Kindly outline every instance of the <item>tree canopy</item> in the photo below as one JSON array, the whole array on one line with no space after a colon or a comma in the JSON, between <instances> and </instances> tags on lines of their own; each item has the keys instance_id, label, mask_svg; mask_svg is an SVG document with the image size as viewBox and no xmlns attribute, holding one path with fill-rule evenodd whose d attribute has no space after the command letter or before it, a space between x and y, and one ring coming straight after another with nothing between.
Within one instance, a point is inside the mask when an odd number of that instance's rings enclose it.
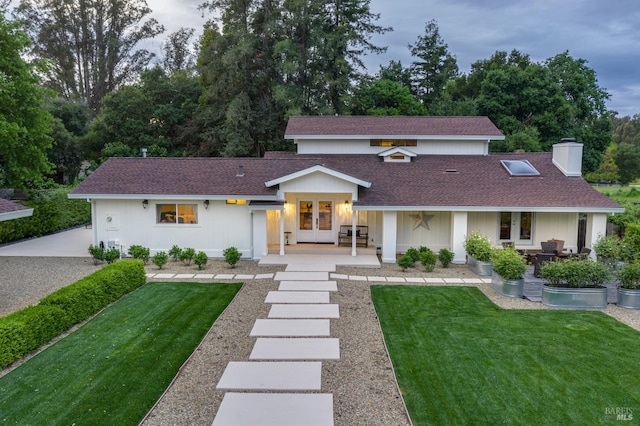
<instances>
[{"instance_id":1,"label":"tree canopy","mask_svg":"<svg viewBox=\"0 0 640 426\"><path fill-rule=\"evenodd\" d=\"M23 57L29 47L29 38L19 27L17 23L6 20L3 13L0 13L0 83L0 187L11 187L22 188L39 185L53 168L47 157L47 151L52 145L51 133L52 117L43 107L46 91L41 88L38 75L43 69L38 62L27 62Z\"/></svg>"}]
</instances>

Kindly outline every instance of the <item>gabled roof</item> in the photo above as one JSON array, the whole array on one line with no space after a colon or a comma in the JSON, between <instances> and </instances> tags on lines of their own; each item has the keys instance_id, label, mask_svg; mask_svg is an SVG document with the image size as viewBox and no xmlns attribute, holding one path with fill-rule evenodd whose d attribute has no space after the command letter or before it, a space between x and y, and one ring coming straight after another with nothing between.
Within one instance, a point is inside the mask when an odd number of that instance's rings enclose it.
<instances>
[{"instance_id":1,"label":"gabled roof","mask_svg":"<svg viewBox=\"0 0 640 426\"><path fill-rule=\"evenodd\" d=\"M379 153L378 156L383 157L385 157L396 154L401 154L409 157L413 157L417 156L417 154L407 149L405 149L401 147L394 147Z\"/></svg>"},{"instance_id":2,"label":"gabled roof","mask_svg":"<svg viewBox=\"0 0 640 426\"><path fill-rule=\"evenodd\" d=\"M11 201L0 198L0 221L4 221L9 220L25 217L32 216L33 212L33 209Z\"/></svg>"},{"instance_id":3,"label":"gabled roof","mask_svg":"<svg viewBox=\"0 0 640 426\"><path fill-rule=\"evenodd\" d=\"M474 139L492 139L497 140L504 139L504 136L488 117L468 116L449 117L417 116L294 116L289 118L285 134L286 139L333 138L391 138L438 139L449 138L458 139L462 137Z\"/></svg>"},{"instance_id":4,"label":"gabled roof","mask_svg":"<svg viewBox=\"0 0 640 426\"><path fill-rule=\"evenodd\" d=\"M354 178L352 176L329 169L321 165L317 165L312 167L289 174L289 175L274 179L265 183L266 187L271 187L292 180L317 172L323 173L367 188L371 186L371 183L360 179Z\"/></svg>"}]
</instances>

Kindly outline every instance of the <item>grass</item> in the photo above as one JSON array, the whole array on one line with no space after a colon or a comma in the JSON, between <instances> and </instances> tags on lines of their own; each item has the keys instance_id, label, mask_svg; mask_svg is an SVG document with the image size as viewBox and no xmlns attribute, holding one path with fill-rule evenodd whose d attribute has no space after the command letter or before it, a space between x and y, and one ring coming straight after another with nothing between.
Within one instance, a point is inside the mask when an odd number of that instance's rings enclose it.
<instances>
[{"instance_id":1,"label":"grass","mask_svg":"<svg viewBox=\"0 0 640 426\"><path fill-rule=\"evenodd\" d=\"M502 310L491 302L476 288L456 287L373 286L372 296L382 327L401 391L414 425L504 424L549 425L572 424L609 424L616 419L616 414L624 410L636 420L640 412L640 374L636 357L640 350L640 333L600 312L588 311L520 311Z\"/></svg>"},{"instance_id":2,"label":"grass","mask_svg":"<svg viewBox=\"0 0 640 426\"><path fill-rule=\"evenodd\" d=\"M600 186L594 185L593 188L597 190L603 194L617 201L621 201L640 202L640 188L634 187L607 186Z\"/></svg>"},{"instance_id":3,"label":"grass","mask_svg":"<svg viewBox=\"0 0 640 426\"><path fill-rule=\"evenodd\" d=\"M215 320L230 302L240 288L239 284L159 283L149 283L132 293L107 309L80 328L0 379L0 424L100 424L137 425L170 383L180 367L201 341Z\"/></svg>"}]
</instances>

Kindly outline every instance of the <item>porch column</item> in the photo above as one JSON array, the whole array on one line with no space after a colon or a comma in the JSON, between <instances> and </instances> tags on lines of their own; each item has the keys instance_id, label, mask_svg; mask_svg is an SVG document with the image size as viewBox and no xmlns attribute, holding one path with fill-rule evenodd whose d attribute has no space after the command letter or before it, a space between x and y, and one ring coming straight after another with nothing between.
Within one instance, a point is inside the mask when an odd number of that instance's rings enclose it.
<instances>
[{"instance_id":1,"label":"porch column","mask_svg":"<svg viewBox=\"0 0 640 426\"><path fill-rule=\"evenodd\" d=\"M464 246L464 241L467 234L468 218L468 213L466 212L455 211L451 213L451 236L450 238L452 247L451 248L454 254L454 258L451 263L458 264L466 264L466 256Z\"/></svg>"},{"instance_id":2,"label":"porch column","mask_svg":"<svg viewBox=\"0 0 640 426\"><path fill-rule=\"evenodd\" d=\"M397 239L397 211L383 211L383 224L382 226L383 230L382 243L383 241L382 250L382 261L385 263L396 263Z\"/></svg>"},{"instance_id":3,"label":"porch column","mask_svg":"<svg viewBox=\"0 0 640 426\"><path fill-rule=\"evenodd\" d=\"M280 222L279 239L279 243L280 247L279 252L280 256L285 254L284 248L285 244L285 236L284 232L285 226L285 213L283 208L281 211L280 209Z\"/></svg>"},{"instance_id":4,"label":"porch column","mask_svg":"<svg viewBox=\"0 0 640 426\"><path fill-rule=\"evenodd\" d=\"M356 236L357 218L356 211L352 210L352 250L351 254L352 256L356 256L356 252L357 240Z\"/></svg>"},{"instance_id":5,"label":"porch column","mask_svg":"<svg viewBox=\"0 0 640 426\"><path fill-rule=\"evenodd\" d=\"M606 236L607 215L604 213L587 213L587 219L585 241L585 246L592 249L594 244L600 236ZM589 256L595 259L597 254L592 250Z\"/></svg>"},{"instance_id":6,"label":"porch column","mask_svg":"<svg viewBox=\"0 0 640 426\"><path fill-rule=\"evenodd\" d=\"M252 213L253 241L253 259L257 261L268 254L267 233L267 227L266 210L254 210Z\"/></svg>"}]
</instances>

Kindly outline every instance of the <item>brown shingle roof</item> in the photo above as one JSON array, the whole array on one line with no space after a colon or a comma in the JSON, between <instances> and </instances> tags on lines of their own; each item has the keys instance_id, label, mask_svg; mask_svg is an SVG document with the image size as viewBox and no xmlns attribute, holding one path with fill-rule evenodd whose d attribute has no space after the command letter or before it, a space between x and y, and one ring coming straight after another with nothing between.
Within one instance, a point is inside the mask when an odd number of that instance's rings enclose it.
<instances>
[{"instance_id":1,"label":"brown shingle roof","mask_svg":"<svg viewBox=\"0 0 640 426\"><path fill-rule=\"evenodd\" d=\"M458 208L481 209L485 207L496 208L602 209L611 211L621 209L617 203L595 190L581 177L566 177L552 163L552 153L504 154L493 154L486 156L457 156L419 155L409 163L385 163L376 155L307 155L274 153L261 158L114 158L107 161L71 193L77 197L93 195L121 196L134 195L181 195L185 196L236 195L252 196L256 199L275 199L277 188L266 188L265 182L318 165L373 183L369 189L361 188L356 206L383 207ZM536 177L511 177L501 164L500 159L527 159L541 174ZM243 166L244 176L237 176L239 166Z\"/></svg>"},{"instance_id":2,"label":"brown shingle roof","mask_svg":"<svg viewBox=\"0 0 640 426\"><path fill-rule=\"evenodd\" d=\"M388 136L396 135L427 136L484 136L490 138L503 138L504 136L488 117L478 117L474 116L456 117L405 116L294 116L289 118L285 134L286 138L290 139L301 136Z\"/></svg>"},{"instance_id":3,"label":"brown shingle roof","mask_svg":"<svg viewBox=\"0 0 640 426\"><path fill-rule=\"evenodd\" d=\"M17 203L7 200L0 198L0 214L10 213L19 211L24 210L28 210L29 208Z\"/></svg>"}]
</instances>

